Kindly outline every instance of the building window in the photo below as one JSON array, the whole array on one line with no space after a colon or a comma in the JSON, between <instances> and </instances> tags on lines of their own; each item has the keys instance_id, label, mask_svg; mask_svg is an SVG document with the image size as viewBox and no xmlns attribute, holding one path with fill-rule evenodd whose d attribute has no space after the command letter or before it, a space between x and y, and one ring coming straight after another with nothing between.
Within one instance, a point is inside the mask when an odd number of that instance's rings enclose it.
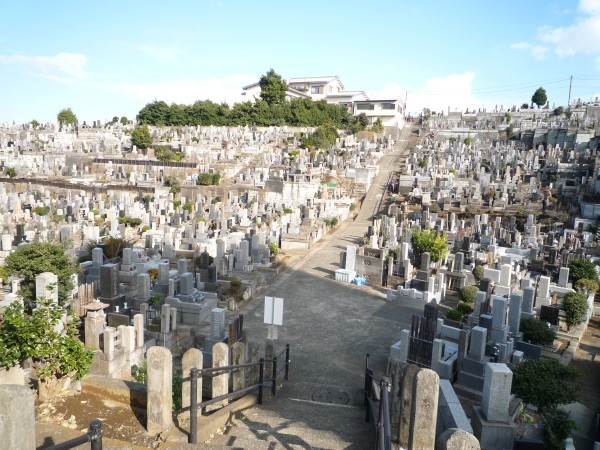
<instances>
[{"instance_id":1,"label":"building window","mask_svg":"<svg viewBox=\"0 0 600 450\"><path fill-rule=\"evenodd\" d=\"M372 104L359 103L356 105L357 109L358 110L374 110L374 105Z\"/></svg>"},{"instance_id":2,"label":"building window","mask_svg":"<svg viewBox=\"0 0 600 450\"><path fill-rule=\"evenodd\" d=\"M311 94L323 94L323 90L324 86L322 85L313 85L315 86L311 86Z\"/></svg>"},{"instance_id":3,"label":"building window","mask_svg":"<svg viewBox=\"0 0 600 450\"><path fill-rule=\"evenodd\" d=\"M382 103L381 108L384 110L394 110L395 108L394 104L392 103Z\"/></svg>"}]
</instances>

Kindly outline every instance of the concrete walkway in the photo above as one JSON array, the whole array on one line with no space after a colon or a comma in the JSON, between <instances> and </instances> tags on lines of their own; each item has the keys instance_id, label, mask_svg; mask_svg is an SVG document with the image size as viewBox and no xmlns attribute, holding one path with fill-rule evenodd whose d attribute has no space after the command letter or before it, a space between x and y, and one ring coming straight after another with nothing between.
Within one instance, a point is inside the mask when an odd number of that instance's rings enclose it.
<instances>
[{"instance_id":1,"label":"concrete walkway","mask_svg":"<svg viewBox=\"0 0 600 450\"><path fill-rule=\"evenodd\" d=\"M264 295L284 297L284 324L279 330L278 349L282 349L288 342L291 347L291 360L290 381L281 383L276 397L266 400L263 405L246 412L244 419L217 438L212 443L247 448L248 439L256 438L269 444L268 448L366 449L372 445L372 425L366 423L363 402L365 355L371 353L371 366L380 373L385 369L390 345L399 340L400 329L409 326L413 312L422 312L422 304L410 309L385 302L385 295L369 287L342 284L334 280L334 271L339 268L339 254L349 245L359 245L377 208L397 158L406 150L410 127L406 127L392 152L385 156L380 165L380 171L366 197L356 220L348 220L321 242L265 290ZM251 339L264 340L267 336L266 327L263 323L263 298L245 316L245 327Z\"/></svg>"}]
</instances>

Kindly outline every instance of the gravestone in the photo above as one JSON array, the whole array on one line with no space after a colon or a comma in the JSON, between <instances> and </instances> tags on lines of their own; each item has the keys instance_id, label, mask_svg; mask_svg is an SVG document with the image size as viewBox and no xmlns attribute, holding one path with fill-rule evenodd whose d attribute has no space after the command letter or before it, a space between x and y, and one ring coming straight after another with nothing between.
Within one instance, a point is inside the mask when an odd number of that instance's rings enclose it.
<instances>
[{"instance_id":1,"label":"gravestone","mask_svg":"<svg viewBox=\"0 0 600 450\"><path fill-rule=\"evenodd\" d=\"M149 434L155 435L166 431L172 427L172 355L170 351L164 347L155 346L148 348L147 357L148 385L147 412L147 430Z\"/></svg>"}]
</instances>

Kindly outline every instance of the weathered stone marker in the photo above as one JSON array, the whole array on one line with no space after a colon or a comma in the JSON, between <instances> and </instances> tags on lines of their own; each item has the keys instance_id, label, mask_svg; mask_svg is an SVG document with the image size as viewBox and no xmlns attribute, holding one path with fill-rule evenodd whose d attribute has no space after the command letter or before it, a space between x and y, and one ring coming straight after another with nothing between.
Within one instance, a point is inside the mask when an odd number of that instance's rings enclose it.
<instances>
[{"instance_id":1,"label":"weathered stone marker","mask_svg":"<svg viewBox=\"0 0 600 450\"><path fill-rule=\"evenodd\" d=\"M435 447L435 440L439 389L439 375L430 369L421 368L416 371L413 378L411 414L411 426L409 432L409 439L408 450L427 450Z\"/></svg>"},{"instance_id":2,"label":"weathered stone marker","mask_svg":"<svg viewBox=\"0 0 600 450\"><path fill-rule=\"evenodd\" d=\"M218 374L213 376L212 381L212 399L228 393L229 389L229 372L225 371L226 372L217 372ZM213 346L213 352L212 356L213 362L213 368L223 367L229 365L229 348L227 344L223 343L218 343ZM207 406L206 410L210 411L218 409L227 403L227 399L223 401L212 405Z\"/></svg>"},{"instance_id":3,"label":"weathered stone marker","mask_svg":"<svg viewBox=\"0 0 600 450\"><path fill-rule=\"evenodd\" d=\"M2 448L6 450L34 450L36 447L35 432L35 424L34 401L33 393L27 386L10 385L0 385L0 435L2 442Z\"/></svg>"},{"instance_id":4,"label":"weathered stone marker","mask_svg":"<svg viewBox=\"0 0 600 450\"><path fill-rule=\"evenodd\" d=\"M147 431L151 434L158 434L167 430L172 427L172 355L170 351L164 347L152 346L147 353L148 387L147 412Z\"/></svg>"},{"instance_id":5,"label":"weathered stone marker","mask_svg":"<svg viewBox=\"0 0 600 450\"><path fill-rule=\"evenodd\" d=\"M242 342L236 342L232 347L232 365L239 365L246 364L246 344ZM237 390L242 389L246 387L246 368L242 368L234 371L232 376L233 380L233 391Z\"/></svg>"},{"instance_id":6,"label":"weathered stone marker","mask_svg":"<svg viewBox=\"0 0 600 450\"><path fill-rule=\"evenodd\" d=\"M477 439L472 434L460 429L454 428L450 428L445 431L439 436L436 448L436 450L480 450L480 445Z\"/></svg>"},{"instance_id":7,"label":"weathered stone marker","mask_svg":"<svg viewBox=\"0 0 600 450\"><path fill-rule=\"evenodd\" d=\"M189 380L190 374L190 370L193 368L202 369L203 365L203 354L201 350L195 348L191 348L185 352L182 358L182 376L184 380L182 387L182 407L185 408L190 406L191 402L191 394L190 390L191 384ZM197 402L202 403L202 377L200 376L197 380Z\"/></svg>"}]
</instances>

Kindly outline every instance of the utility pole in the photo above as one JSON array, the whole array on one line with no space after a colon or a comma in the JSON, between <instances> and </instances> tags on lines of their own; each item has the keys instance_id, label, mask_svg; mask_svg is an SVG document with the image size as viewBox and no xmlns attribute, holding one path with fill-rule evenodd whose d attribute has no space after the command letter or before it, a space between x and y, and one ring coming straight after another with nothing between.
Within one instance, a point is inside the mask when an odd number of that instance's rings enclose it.
<instances>
[{"instance_id":1,"label":"utility pole","mask_svg":"<svg viewBox=\"0 0 600 450\"><path fill-rule=\"evenodd\" d=\"M568 110L570 106L571 92L572 82L573 76L571 75L570 77L569 92L567 108Z\"/></svg>"}]
</instances>

